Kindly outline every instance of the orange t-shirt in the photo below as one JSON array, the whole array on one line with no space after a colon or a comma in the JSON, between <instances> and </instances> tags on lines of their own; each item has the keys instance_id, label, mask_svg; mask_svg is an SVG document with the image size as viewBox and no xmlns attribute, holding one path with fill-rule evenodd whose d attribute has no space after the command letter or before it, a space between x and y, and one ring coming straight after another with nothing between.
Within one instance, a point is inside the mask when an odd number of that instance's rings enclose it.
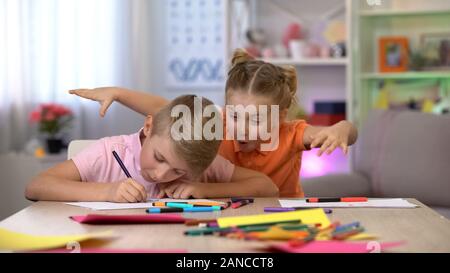
<instances>
[{"instance_id":1,"label":"orange t-shirt","mask_svg":"<svg viewBox=\"0 0 450 273\"><path fill-rule=\"evenodd\" d=\"M275 184L279 189L279 195L282 197L304 197L304 193L300 184L300 180L299 176L301 164L302 151L306 149L303 144L304 129L309 125L303 120L297 120L293 121L285 122L280 125L279 142L278 148L273 151L261 151L257 150L250 152L240 152L240 148L237 142L233 140L223 140L218 153L236 165L263 173L270 177Z\"/></svg>"}]
</instances>

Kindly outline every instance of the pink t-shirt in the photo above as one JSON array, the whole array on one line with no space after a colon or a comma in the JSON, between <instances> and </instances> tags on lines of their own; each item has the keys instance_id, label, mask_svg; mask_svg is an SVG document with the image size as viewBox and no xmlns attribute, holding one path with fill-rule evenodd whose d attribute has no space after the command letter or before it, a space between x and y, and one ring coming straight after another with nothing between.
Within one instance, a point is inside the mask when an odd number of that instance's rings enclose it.
<instances>
[{"instance_id":1,"label":"pink t-shirt","mask_svg":"<svg viewBox=\"0 0 450 273\"><path fill-rule=\"evenodd\" d=\"M158 193L157 183L145 180L141 175L140 156L141 150L140 131L134 134L107 137L100 139L73 157L72 159L76 166L83 182L118 182L126 179L127 177L113 156L112 151L116 151L134 180L144 186L149 197L155 197ZM234 164L218 155L213 162L202 175L201 182L230 182L234 171Z\"/></svg>"}]
</instances>

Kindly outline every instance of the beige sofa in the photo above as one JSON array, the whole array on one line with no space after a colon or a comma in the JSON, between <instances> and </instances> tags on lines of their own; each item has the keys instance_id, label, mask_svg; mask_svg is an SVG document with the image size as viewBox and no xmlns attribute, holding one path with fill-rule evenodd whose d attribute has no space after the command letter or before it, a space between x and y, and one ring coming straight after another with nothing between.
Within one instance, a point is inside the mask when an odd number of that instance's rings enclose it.
<instances>
[{"instance_id":1,"label":"beige sofa","mask_svg":"<svg viewBox=\"0 0 450 273\"><path fill-rule=\"evenodd\" d=\"M450 219L450 115L437 115L408 111L376 111L372 112L365 123L364 128L360 131L358 140L354 147L352 159L353 167L353 173L336 175L332 175L302 180L303 188L306 196L328 196L332 197L347 196L396 197L406 197L415 198L434 209Z\"/></svg>"}]
</instances>

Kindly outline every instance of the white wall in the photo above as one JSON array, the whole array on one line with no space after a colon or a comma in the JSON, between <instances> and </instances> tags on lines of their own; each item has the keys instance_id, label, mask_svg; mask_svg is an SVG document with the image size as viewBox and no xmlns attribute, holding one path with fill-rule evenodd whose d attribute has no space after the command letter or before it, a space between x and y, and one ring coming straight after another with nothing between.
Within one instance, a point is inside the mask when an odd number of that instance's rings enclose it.
<instances>
[{"instance_id":1,"label":"white wall","mask_svg":"<svg viewBox=\"0 0 450 273\"><path fill-rule=\"evenodd\" d=\"M164 68L166 55L165 35L166 25L166 20L165 16L166 12L165 0L151 0L151 6L150 15L149 30L153 33L150 38L154 42L152 43L153 49L150 54L150 61L151 81L149 84L151 92L168 98L174 98L180 95L191 93L204 96L210 99L217 104L222 105L224 102L224 86L217 88L206 89L202 88L192 89L175 89L166 87L165 82Z\"/></svg>"}]
</instances>

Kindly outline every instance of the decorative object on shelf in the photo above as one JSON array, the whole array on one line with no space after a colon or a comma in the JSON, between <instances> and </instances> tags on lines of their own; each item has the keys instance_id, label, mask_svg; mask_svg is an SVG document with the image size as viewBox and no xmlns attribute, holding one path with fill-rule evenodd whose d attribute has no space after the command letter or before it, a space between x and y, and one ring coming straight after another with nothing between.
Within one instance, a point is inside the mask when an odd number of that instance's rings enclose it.
<instances>
[{"instance_id":1,"label":"decorative object on shelf","mask_svg":"<svg viewBox=\"0 0 450 273\"><path fill-rule=\"evenodd\" d=\"M300 40L304 38L303 36L302 29L301 25L297 23L292 23L288 25L283 35L282 40L284 46L288 49L289 47L289 42L292 40Z\"/></svg>"},{"instance_id":2,"label":"decorative object on shelf","mask_svg":"<svg viewBox=\"0 0 450 273\"><path fill-rule=\"evenodd\" d=\"M330 56L330 52L331 48L328 46L321 46L320 51L320 57L323 58L329 58Z\"/></svg>"},{"instance_id":3,"label":"decorative object on shelf","mask_svg":"<svg viewBox=\"0 0 450 273\"><path fill-rule=\"evenodd\" d=\"M264 31L261 29L251 29L247 30L246 35L249 45L245 47L245 48L249 54L255 57L261 57L263 49L266 43L266 39Z\"/></svg>"},{"instance_id":4,"label":"decorative object on shelf","mask_svg":"<svg viewBox=\"0 0 450 273\"><path fill-rule=\"evenodd\" d=\"M274 49L270 48L266 48L262 50L262 57L268 59L268 58L272 58L276 57L276 54Z\"/></svg>"},{"instance_id":5,"label":"decorative object on shelf","mask_svg":"<svg viewBox=\"0 0 450 273\"><path fill-rule=\"evenodd\" d=\"M449 114L450 112L450 100L449 98L441 97L437 99L435 104L434 104L432 112L435 114Z\"/></svg>"},{"instance_id":6,"label":"decorative object on shelf","mask_svg":"<svg viewBox=\"0 0 450 273\"><path fill-rule=\"evenodd\" d=\"M379 58L379 68L380 72L403 72L408 70L408 59L409 45L408 38L404 37L396 36L389 37L379 37L379 46L378 50Z\"/></svg>"},{"instance_id":7,"label":"decorative object on shelf","mask_svg":"<svg viewBox=\"0 0 450 273\"><path fill-rule=\"evenodd\" d=\"M334 44L341 43L345 41L346 41L346 27L345 22L341 21L333 21L329 22L324 31L323 35L329 44Z\"/></svg>"},{"instance_id":8,"label":"decorative object on shelf","mask_svg":"<svg viewBox=\"0 0 450 273\"><path fill-rule=\"evenodd\" d=\"M423 54L422 51L423 50L415 50L417 51L413 51L410 56L410 62L409 67L411 70L418 71L422 71L424 68L426 63L426 59Z\"/></svg>"},{"instance_id":9,"label":"decorative object on shelf","mask_svg":"<svg viewBox=\"0 0 450 273\"><path fill-rule=\"evenodd\" d=\"M291 58L298 60L303 58L306 45L306 42L302 40L298 39L294 39L296 40L290 40L289 43L289 49Z\"/></svg>"},{"instance_id":10,"label":"decorative object on shelf","mask_svg":"<svg viewBox=\"0 0 450 273\"><path fill-rule=\"evenodd\" d=\"M303 50L303 56L307 57L308 58L316 58L320 56L321 54L321 49L319 45L309 42L307 42Z\"/></svg>"},{"instance_id":11,"label":"decorative object on shelf","mask_svg":"<svg viewBox=\"0 0 450 273\"><path fill-rule=\"evenodd\" d=\"M308 122L312 125L325 126L330 126L342 120L345 120L346 114L346 105L345 101L318 101L314 103L314 114L311 115Z\"/></svg>"},{"instance_id":12,"label":"decorative object on shelf","mask_svg":"<svg viewBox=\"0 0 450 273\"><path fill-rule=\"evenodd\" d=\"M330 49L330 55L334 58L342 58L346 56L346 46L344 42L340 42L342 43L333 44Z\"/></svg>"},{"instance_id":13,"label":"decorative object on shelf","mask_svg":"<svg viewBox=\"0 0 450 273\"><path fill-rule=\"evenodd\" d=\"M435 105L440 101L439 88L439 81L435 79L417 80L397 81L393 80L381 81L379 91L373 106L376 109L405 110L409 110L438 113L435 110Z\"/></svg>"},{"instance_id":14,"label":"decorative object on shelf","mask_svg":"<svg viewBox=\"0 0 450 273\"><path fill-rule=\"evenodd\" d=\"M49 103L45 104L41 104L38 108L31 112L29 118L31 123L38 123L40 132L46 134L46 140L48 152L52 154L59 153L64 146L63 142L60 135L70 124L73 118L73 114L71 110L64 106L58 104Z\"/></svg>"},{"instance_id":15,"label":"decorative object on shelf","mask_svg":"<svg viewBox=\"0 0 450 273\"><path fill-rule=\"evenodd\" d=\"M374 106L375 109L385 110L389 109L389 102L388 93L386 89L381 89L376 100L376 102Z\"/></svg>"},{"instance_id":16,"label":"decorative object on shelf","mask_svg":"<svg viewBox=\"0 0 450 273\"><path fill-rule=\"evenodd\" d=\"M390 87L393 83L394 82L389 80L387 81L383 81L379 82L379 90L375 103L373 107L375 109L385 110L389 109L389 85Z\"/></svg>"},{"instance_id":17,"label":"decorative object on shelf","mask_svg":"<svg viewBox=\"0 0 450 273\"><path fill-rule=\"evenodd\" d=\"M411 110L417 110L418 108L417 102L414 98L410 98L408 103L407 106L408 104L408 109Z\"/></svg>"},{"instance_id":18,"label":"decorative object on shelf","mask_svg":"<svg viewBox=\"0 0 450 273\"><path fill-rule=\"evenodd\" d=\"M286 58L288 55L288 51L284 46L283 44L278 44L274 46L274 49L275 57L282 58Z\"/></svg>"},{"instance_id":19,"label":"decorative object on shelf","mask_svg":"<svg viewBox=\"0 0 450 273\"><path fill-rule=\"evenodd\" d=\"M421 51L425 59L425 66L424 64L426 70L450 70L450 32L448 33L432 33L422 34L420 38L420 43Z\"/></svg>"},{"instance_id":20,"label":"decorative object on shelf","mask_svg":"<svg viewBox=\"0 0 450 273\"><path fill-rule=\"evenodd\" d=\"M425 113L432 113L433 111L434 106L434 102L433 101L429 99L425 99L424 103L423 103L421 111Z\"/></svg>"},{"instance_id":21,"label":"decorative object on shelf","mask_svg":"<svg viewBox=\"0 0 450 273\"><path fill-rule=\"evenodd\" d=\"M255 58L257 58L261 56L262 55L260 49L253 45L250 45L245 47L246 52Z\"/></svg>"}]
</instances>

